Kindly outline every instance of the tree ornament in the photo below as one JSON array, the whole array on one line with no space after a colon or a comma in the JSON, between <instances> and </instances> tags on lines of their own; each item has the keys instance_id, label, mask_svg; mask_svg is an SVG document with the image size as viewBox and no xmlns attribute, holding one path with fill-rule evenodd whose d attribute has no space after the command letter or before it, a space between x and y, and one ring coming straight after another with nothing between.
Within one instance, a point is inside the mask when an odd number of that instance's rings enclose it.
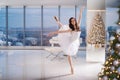
<instances>
[{"instance_id":1,"label":"tree ornament","mask_svg":"<svg viewBox=\"0 0 120 80\"><path fill-rule=\"evenodd\" d=\"M116 38L113 36L111 36L110 39L112 41Z\"/></svg>"},{"instance_id":2,"label":"tree ornament","mask_svg":"<svg viewBox=\"0 0 120 80\"><path fill-rule=\"evenodd\" d=\"M112 65L112 62L109 63Z\"/></svg>"},{"instance_id":3,"label":"tree ornament","mask_svg":"<svg viewBox=\"0 0 120 80\"><path fill-rule=\"evenodd\" d=\"M109 75L111 73L107 72L106 71L106 75Z\"/></svg>"},{"instance_id":4,"label":"tree ornament","mask_svg":"<svg viewBox=\"0 0 120 80\"><path fill-rule=\"evenodd\" d=\"M101 70L102 74L104 72L104 68L102 68Z\"/></svg>"},{"instance_id":5,"label":"tree ornament","mask_svg":"<svg viewBox=\"0 0 120 80\"><path fill-rule=\"evenodd\" d=\"M108 77L107 76L103 76L103 80L108 80Z\"/></svg>"},{"instance_id":6,"label":"tree ornament","mask_svg":"<svg viewBox=\"0 0 120 80\"><path fill-rule=\"evenodd\" d=\"M118 54L120 57L120 52Z\"/></svg>"},{"instance_id":7,"label":"tree ornament","mask_svg":"<svg viewBox=\"0 0 120 80\"><path fill-rule=\"evenodd\" d=\"M105 62L106 66L109 62L107 61Z\"/></svg>"},{"instance_id":8,"label":"tree ornament","mask_svg":"<svg viewBox=\"0 0 120 80\"><path fill-rule=\"evenodd\" d=\"M114 78L113 80L119 80L115 78Z\"/></svg>"},{"instance_id":9,"label":"tree ornament","mask_svg":"<svg viewBox=\"0 0 120 80\"><path fill-rule=\"evenodd\" d=\"M120 48L120 44L118 42L116 45L116 48Z\"/></svg>"},{"instance_id":10,"label":"tree ornament","mask_svg":"<svg viewBox=\"0 0 120 80\"><path fill-rule=\"evenodd\" d=\"M113 71L115 70L115 67L113 66L111 66L110 70Z\"/></svg>"},{"instance_id":11,"label":"tree ornament","mask_svg":"<svg viewBox=\"0 0 120 80\"><path fill-rule=\"evenodd\" d=\"M118 37L118 41L120 41L120 37Z\"/></svg>"},{"instance_id":12,"label":"tree ornament","mask_svg":"<svg viewBox=\"0 0 120 80\"><path fill-rule=\"evenodd\" d=\"M120 29L117 29L116 32L119 36L120 34Z\"/></svg>"},{"instance_id":13,"label":"tree ornament","mask_svg":"<svg viewBox=\"0 0 120 80\"><path fill-rule=\"evenodd\" d=\"M117 78L120 79L120 75L118 75Z\"/></svg>"},{"instance_id":14,"label":"tree ornament","mask_svg":"<svg viewBox=\"0 0 120 80\"><path fill-rule=\"evenodd\" d=\"M109 52L112 54L114 54L115 51L113 49Z\"/></svg>"},{"instance_id":15,"label":"tree ornament","mask_svg":"<svg viewBox=\"0 0 120 80\"><path fill-rule=\"evenodd\" d=\"M102 80L102 78L100 76L98 80Z\"/></svg>"},{"instance_id":16,"label":"tree ornament","mask_svg":"<svg viewBox=\"0 0 120 80\"><path fill-rule=\"evenodd\" d=\"M113 41L110 41L110 44L113 44Z\"/></svg>"},{"instance_id":17,"label":"tree ornament","mask_svg":"<svg viewBox=\"0 0 120 80\"><path fill-rule=\"evenodd\" d=\"M117 66L119 63L118 59L117 61L116 59L113 63L114 66Z\"/></svg>"},{"instance_id":18,"label":"tree ornament","mask_svg":"<svg viewBox=\"0 0 120 80\"><path fill-rule=\"evenodd\" d=\"M112 72L109 73L112 74Z\"/></svg>"}]
</instances>

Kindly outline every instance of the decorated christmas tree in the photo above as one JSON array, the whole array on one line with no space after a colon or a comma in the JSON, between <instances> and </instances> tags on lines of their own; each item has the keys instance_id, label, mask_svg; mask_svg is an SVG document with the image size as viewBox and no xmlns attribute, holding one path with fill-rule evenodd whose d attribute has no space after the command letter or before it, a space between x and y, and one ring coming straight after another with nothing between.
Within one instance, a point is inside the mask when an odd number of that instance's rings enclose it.
<instances>
[{"instance_id":1,"label":"decorated christmas tree","mask_svg":"<svg viewBox=\"0 0 120 80\"><path fill-rule=\"evenodd\" d=\"M102 17L103 16L99 13L97 13L93 19L92 24L91 24L89 32L88 31L87 42L90 44L95 44L95 46L99 44L105 44L105 27Z\"/></svg>"},{"instance_id":2,"label":"decorated christmas tree","mask_svg":"<svg viewBox=\"0 0 120 80\"><path fill-rule=\"evenodd\" d=\"M106 55L107 53L106 57L107 55L106 60L104 64L104 69L103 67L101 71L98 75L98 80L120 80L120 29L118 29L114 34L113 32L113 36L110 37L109 46L107 49L107 52Z\"/></svg>"}]
</instances>

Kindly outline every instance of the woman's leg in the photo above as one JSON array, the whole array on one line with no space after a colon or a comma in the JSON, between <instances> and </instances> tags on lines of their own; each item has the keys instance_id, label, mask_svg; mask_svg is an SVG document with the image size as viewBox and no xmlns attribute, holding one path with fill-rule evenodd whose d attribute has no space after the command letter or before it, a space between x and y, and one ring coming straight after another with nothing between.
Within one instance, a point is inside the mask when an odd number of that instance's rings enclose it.
<instances>
[{"instance_id":1,"label":"woman's leg","mask_svg":"<svg viewBox=\"0 0 120 80\"><path fill-rule=\"evenodd\" d=\"M71 74L74 74L73 65L72 64L72 60L71 56L68 55L68 59L70 66L71 70Z\"/></svg>"}]
</instances>

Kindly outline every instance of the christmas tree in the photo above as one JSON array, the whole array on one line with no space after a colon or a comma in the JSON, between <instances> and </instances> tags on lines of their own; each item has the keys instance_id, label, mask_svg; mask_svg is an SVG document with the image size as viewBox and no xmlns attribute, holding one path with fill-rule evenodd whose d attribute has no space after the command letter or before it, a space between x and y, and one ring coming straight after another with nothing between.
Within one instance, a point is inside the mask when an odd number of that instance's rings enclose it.
<instances>
[{"instance_id":1,"label":"christmas tree","mask_svg":"<svg viewBox=\"0 0 120 80\"><path fill-rule=\"evenodd\" d=\"M120 29L118 29L117 32L113 33L113 36L110 37L109 46L107 49L107 54L106 52L107 55L106 60L104 64L104 69L103 67L101 71L98 75L98 80L120 80Z\"/></svg>"},{"instance_id":2,"label":"christmas tree","mask_svg":"<svg viewBox=\"0 0 120 80\"><path fill-rule=\"evenodd\" d=\"M92 24L91 24L89 32L88 31L87 42L90 44L95 44L95 46L98 44L105 44L105 26L101 15L99 14L101 13L97 13L93 19Z\"/></svg>"}]
</instances>

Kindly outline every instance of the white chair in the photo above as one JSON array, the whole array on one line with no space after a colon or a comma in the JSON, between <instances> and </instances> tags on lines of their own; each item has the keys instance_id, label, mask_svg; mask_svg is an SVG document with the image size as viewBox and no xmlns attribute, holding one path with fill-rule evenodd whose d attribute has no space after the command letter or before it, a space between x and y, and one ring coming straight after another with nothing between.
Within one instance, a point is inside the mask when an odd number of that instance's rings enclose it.
<instances>
[{"instance_id":1,"label":"white chair","mask_svg":"<svg viewBox=\"0 0 120 80\"><path fill-rule=\"evenodd\" d=\"M49 47L44 49L46 50L46 51L50 53L46 58L50 57L51 56L55 56L50 60L53 60L59 56L62 52L61 48L59 47Z\"/></svg>"},{"instance_id":2,"label":"white chair","mask_svg":"<svg viewBox=\"0 0 120 80\"><path fill-rule=\"evenodd\" d=\"M58 38L59 37L55 36L53 37L49 40L49 44L50 43L52 47L56 47L53 45L58 44L60 44L58 42Z\"/></svg>"},{"instance_id":3,"label":"white chair","mask_svg":"<svg viewBox=\"0 0 120 80\"><path fill-rule=\"evenodd\" d=\"M47 57L47 58L51 56L55 56L50 60L53 60L59 56L62 52L61 48L59 47L61 46L55 46L55 44L56 44L60 45L58 44L58 40L57 36L52 37L49 41L49 42L51 45L51 47L47 47L43 49L50 53Z\"/></svg>"}]
</instances>

